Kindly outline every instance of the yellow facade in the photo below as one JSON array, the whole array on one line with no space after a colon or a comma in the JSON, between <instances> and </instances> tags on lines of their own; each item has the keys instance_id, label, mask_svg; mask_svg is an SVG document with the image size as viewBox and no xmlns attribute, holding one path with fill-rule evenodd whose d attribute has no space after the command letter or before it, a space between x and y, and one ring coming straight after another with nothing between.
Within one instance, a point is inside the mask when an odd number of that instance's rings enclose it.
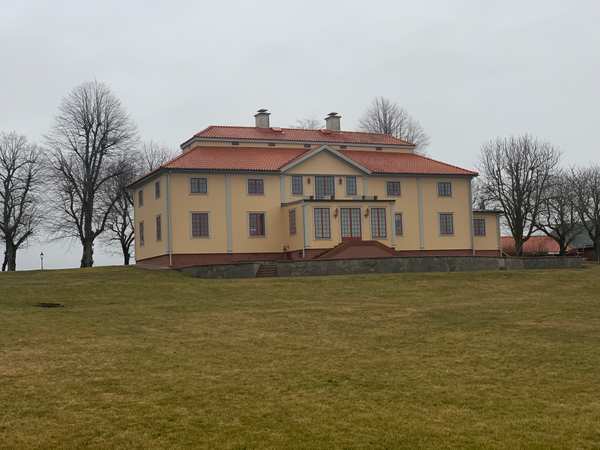
<instances>
[{"instance_id":1,"label":"yellow facade","mask_svg":"<svg viewBox=\"0 0 600 450\"><path fill-rule=\"evenodd\" d=\"M246 254L291 252L331 248L342 242L342 208L356 208L360 210L360 239L375 240L398 251L417 252L457 250L462 251L497 251L499 247L497 236L497 215L473 213L471 207L471 178L464 176L405 175L399 176L370 175L333 152L319 151L308 158L278 173L260 173L192 171L172 171L153 178L149 178L134 190L136 227L144 221L144 246L136 240L136 259L141 260L167 254ZM321 175L333 176L335 193L334 199L315 201L316 177ZM326 239L319 239L315 233L314 208L329 208L330 234ZM200 238L192 236L192 216L194 212L208 213L209 236ZM371 227L372 208L383 208L385 212L385 237L374 236ZM249 213L264 213L264 236L251 236L249 230ZM191 178L206 178L207 193L193 194L190 189ZM485 218L486 236L473 236L472 218ZM265 193L257 195L248 192L248 179L261 179ZM452 233L441 233L440 214L451 214L453 225ZM162 217L162 241L156 241L154 220L158 214ZM292 194L293 176L302 176L302 195ZM439 196L438 187L439 182L451 183L451 196ZM400 195L388 195L387 182L400 182ZM355 177L356 194L347 195L348 177ZM294 211L296 222L295 233L290 233L290 210ZM161 185L161 198L154 199L154 184L157 180ZM395 214L402 214L400 233L396 233ZM138 200L138 190L144 190L144 205L140 206Z\"/></svg>"}]
</instances>

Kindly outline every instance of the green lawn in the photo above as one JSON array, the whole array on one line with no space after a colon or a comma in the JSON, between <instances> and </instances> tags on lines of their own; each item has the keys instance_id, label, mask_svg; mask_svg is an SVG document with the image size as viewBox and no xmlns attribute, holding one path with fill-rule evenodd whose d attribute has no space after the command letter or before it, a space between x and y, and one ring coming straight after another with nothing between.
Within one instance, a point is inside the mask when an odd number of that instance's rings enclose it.
<instances>
[{"instance_id":1,"label":"green lawn","mask_svg":"<svg viewBox=\"0 0 600 450\"><path fill-rule=\"evenodd\" d=\"M157 447L292 448L438 448L461 447L529 448L600 447L600 267L572 270L471 273L375 275L320 278L221 280L198 280L177 273L116 268L0 274L0 448L54 447L137 448ZM39 301L64 303L65 308L45 309L32 306Z\"/></svg>"}]
</instances>

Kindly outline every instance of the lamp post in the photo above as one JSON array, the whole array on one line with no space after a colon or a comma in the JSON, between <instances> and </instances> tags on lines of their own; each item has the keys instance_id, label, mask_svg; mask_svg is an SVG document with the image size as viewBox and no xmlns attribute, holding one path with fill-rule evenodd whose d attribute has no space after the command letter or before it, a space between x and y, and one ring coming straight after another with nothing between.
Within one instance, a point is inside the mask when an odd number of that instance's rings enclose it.
<instances>
[{"instance_id":1,"label":"lamp post","mask_svg":"<svg viewBox=\"0 0 600 450\"><path fill-rule=\"evenodd\" d=\"M44 269L43 261L44 257L44 253L42 251L40 254L40 265L42 272Z\"/></svg>"}]
</instances>

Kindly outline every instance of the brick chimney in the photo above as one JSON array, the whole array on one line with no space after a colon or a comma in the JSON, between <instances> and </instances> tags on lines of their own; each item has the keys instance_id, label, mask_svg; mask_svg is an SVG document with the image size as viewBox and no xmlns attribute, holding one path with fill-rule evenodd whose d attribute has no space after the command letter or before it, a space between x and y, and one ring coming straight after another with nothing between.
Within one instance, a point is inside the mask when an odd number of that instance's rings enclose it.
<instances>
[{"instance_id":1,"label":"brick chimney","mask_svg":"<svg viewBox=\"0 0 600 450\"><path fill-rule=\"evenodd\" d=\"M259 109L255 115L254 114L255 120L255 126L258 128L270 128L270 122L269 118L270 114L267 109L262 108L264 109Z\"/></svg>"},{"instance_id":2,"label":"brick chimney","mask_svg":"<svg viewBox=\"0 0 600 450\"><path fill-rule=\"evenodd\" d=\"M325 119L326 125L326 129L332 131L340 131L340 122L341 116L337 114L339 113L334 112L330 112Z\"/></svg>"}]
</instances>

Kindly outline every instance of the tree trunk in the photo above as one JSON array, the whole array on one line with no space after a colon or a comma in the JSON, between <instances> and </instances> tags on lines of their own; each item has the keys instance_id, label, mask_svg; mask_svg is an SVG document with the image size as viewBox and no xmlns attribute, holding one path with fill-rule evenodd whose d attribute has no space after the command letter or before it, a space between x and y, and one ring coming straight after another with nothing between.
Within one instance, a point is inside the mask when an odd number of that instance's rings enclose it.
<instances>
[{"instance_id":1,"label":"tree trunk","mask_svg":"<svg viewBox=\"0 0 600 450\"><path fill-rule=\"evenodd\" d=\"M5 272L7 267L7 263L8 263L6 250L5 249L4 255L2 267L2 272Z\"/></svg>"},{"instance_id":2,"label":"tree trunk","mask_svg":"<svg viewBox=\"0 0 600 450\"><path fill-rule=\"evenodd\" d=\"M515 246L515 255L518 256L523 256L523 245L524 243L522 238L514 238Z\"/></svg>"},{"instance_id":3,"label":"tree trunk","mask_svg":"<svg viewBox=\"0 0 600 450\"><path fill-rule=\"evenodd\" d=\"M124 265L127 266L130 264L130 254L128 250L127 249L123 249L123 253Z\"/></svg>"},{"instance_id":4,"label":"tree trunk","mask_svg":"<svg viewBox=\"0 0 600 450\"><path fill-rule=\"evenodd\" d=\"M83 251L80 268L93 267L93 240L89 239L82 241Z\"/></svg>"},{"instance_id":5,"label":"tree trunk","mask_svg":"<svg viewBox=\"0 0 600 450\"><path fill-rule=\"evenodd\" d=\"M8 271L16 271L16 252L17 250L13 243L7 240L6 244L5 259L3 265L3 271L5 266Z\"/></svg>"},{"instance_id":6,"label":"tree trunk","mask_svg":"<svg viewBox=\"0 0 600 450\"><path fill-rule=\"evenodd\" d=\"M559 256L565 256L567 253L567 247L566 242L562 239L560 239L558 243L559 243Z\"/></svg>"}]
</instances>

